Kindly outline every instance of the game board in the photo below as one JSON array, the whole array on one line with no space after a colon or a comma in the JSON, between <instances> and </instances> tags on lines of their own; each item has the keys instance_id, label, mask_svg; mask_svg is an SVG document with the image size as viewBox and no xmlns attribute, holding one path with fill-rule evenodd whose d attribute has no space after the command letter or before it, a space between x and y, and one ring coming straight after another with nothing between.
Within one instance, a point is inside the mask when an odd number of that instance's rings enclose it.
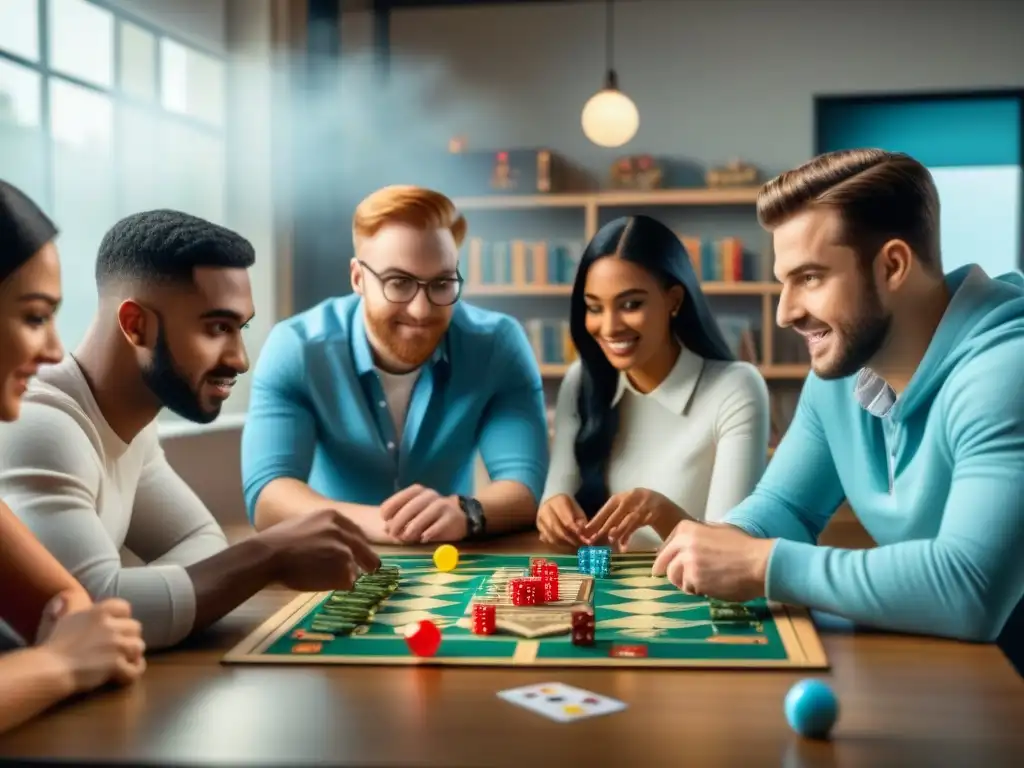
<instances>
[{"instance_id":1,"label":"game board","mask_svg":"<svg viewBox=\"0 0 1024 768\"><path fill-rule=\"evenodd\" d=\"M529 570L530 555L463 554L455 571L439 572L428 554L385 555L383 563L401 567L400 587L380 604L370 623L357 627L351 634L334 637L312 634L319 642L309 642L313 617L331 593L301 594L223 657L224 663L270 663L391 665L414 664L526 666L645 667L715 667L828 669L828 662L815 628L804 610L759 601L726 608L712 605L707 598L683 594L663 577L651 577L652 553L613 555L610 575L604 579L578 573L574 556L538 555L559 565L559 602L536 606L513 606L505 595L506 580ZM441 630L443 641L433 657L419 657L409 652L402 629L425 618L433 621ZM570 639L570 608L579 604L592 606L597 621L594 646L575 646ZM471 604L475 601L497 602L498 634L474 635L470 628Z\"/></svg>"}]
</instances>

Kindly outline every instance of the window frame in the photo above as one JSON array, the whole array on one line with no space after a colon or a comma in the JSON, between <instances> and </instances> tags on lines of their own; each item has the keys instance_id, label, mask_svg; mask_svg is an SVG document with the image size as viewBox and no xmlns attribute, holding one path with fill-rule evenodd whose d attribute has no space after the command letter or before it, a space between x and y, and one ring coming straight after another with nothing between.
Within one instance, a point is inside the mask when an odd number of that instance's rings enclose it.
<instances>
[{"instance_id":1,"label":"window frame","mask_svg":"<svg viewBox=\"0 0 1024 768\"><path fill-rule=\"evenodd\" d=\"M38 61L33 61L0 47L0 59L36 72L40 77L40 129L43 140L43 158L45 199L38 202L51 211L55 201L54 150L50 85L54 81L62 81L105 96L111 100L114 116L112 135L115 169L115 199L118 210L127 210L127 203L122 176L119 171L122 163L121 121L117 118L122 105L144 110L159 121L172 121L217 139L225 153L227 104L223 104L221 113L224 118L220 125L164 108L162 83L161 40L165 39L211 58L221 64L226 81L228 58L225 54L177 34L105 0L82 0L111 14L114 22L112 40L113 84L108 88L52 68L49 54L50 36L49 13L51 0L37 0L37 20L39 55ZM154 99L139 98L122 90L121 24L130 24L154 36L153 57ZM222 203L226 211L227 205L225 183ZM227 101L225 88L221 98Z\"/></svg>"}]
</instances>

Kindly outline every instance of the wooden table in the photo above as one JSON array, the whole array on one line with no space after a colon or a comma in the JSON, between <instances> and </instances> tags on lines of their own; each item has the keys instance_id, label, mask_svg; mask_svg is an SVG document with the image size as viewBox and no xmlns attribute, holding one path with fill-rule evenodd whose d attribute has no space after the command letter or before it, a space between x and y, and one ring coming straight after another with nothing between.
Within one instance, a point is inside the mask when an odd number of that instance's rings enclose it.
<instances>
[{"instance_id":1,"label":"wooden table","mask_svg":"<svg viewBox=\"0 0 1024 768\"><path fill-rule=\"evenodd\" d=\"M826 676L840 697L841 715L831 743L804 742L787 728L782 703L786 692L801 674L775 671L706 671L345 667L311 668L219 665L221 655L294 595L284 590L268 590L248 602L207 633L172 652L152 655L146 677L132 689L104 692L61 706L0 739L0 759L144 764L331 765L530 766L666 765L733 766L986 766L1020 765L1024 747L1024 684L996 648L921 638L823 631L822 638L833 667ZM554 679L621 699L629 704L625 712L562 726L497 699L497 690ZM503 540L497 548L506 551L546 551L532 535Z\"/></svg>"}]
</instances>

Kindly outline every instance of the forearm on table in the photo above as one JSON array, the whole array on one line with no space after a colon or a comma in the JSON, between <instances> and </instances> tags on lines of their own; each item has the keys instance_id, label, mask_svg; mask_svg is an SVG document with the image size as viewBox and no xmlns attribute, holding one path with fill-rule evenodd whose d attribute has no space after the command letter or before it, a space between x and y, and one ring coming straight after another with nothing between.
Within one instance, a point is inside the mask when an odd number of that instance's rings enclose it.
<instances>
[{"instance_id":1,"label":"forearm on table","mask_svg":"<svg viewBox=\"0 0 1024 768\"><path fill-rule=\"evenodd\" d=\"M262 531L285 520L328 508L335 509L358 526L371 541L377 543L392 541L384 532L384 525L376 506L356 504L332 500L314 491L304 482L291 478L277 478L266 485L260 494L255 507L254 525L257 531Z\"/></svg>"},{"instance_id":2,"label":"forearm on table","mask_svg":"<svg viewBox=\"0 0 1024 768\"><path fill-rule=\"evenodd\" d=\"M197 632L207 628L274 581L275 575L275 558L273 552L258 534L185 569L195 592L195 614L192 631Z\"/></svg>"},{"instance_id":3,"label":"forearm on table","mask_svg":"<svg viewBox=\"0 0 1024 768\"><path fill-rule=\"evenodd\" d=\"M538 506L535 497L527 486L517 481L509 480L499 480L491 483L479 492L476 497L483 507L487 533L506 533L530 529L535 525Z\"/></svg>"},{"instance_id":4,"label":"forearm on table","mask_svg":"<svg viewBox=\"0 0 1024 768\"><path fill-rule=\"evenodd\" d=\"M55 704L75 693L73 678L55 656L46 648L39 647L19 650L0 655L0 733L4 733L26 722Z\"/></svg>"}]
</instances>

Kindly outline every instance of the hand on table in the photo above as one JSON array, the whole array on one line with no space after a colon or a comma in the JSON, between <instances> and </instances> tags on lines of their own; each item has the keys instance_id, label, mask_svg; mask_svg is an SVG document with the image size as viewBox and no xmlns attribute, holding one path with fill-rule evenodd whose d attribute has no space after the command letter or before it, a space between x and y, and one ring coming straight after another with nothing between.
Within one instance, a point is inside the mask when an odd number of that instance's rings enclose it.
<instances>
[{"instance_id":1,"label":"hand on table","mask_svg":"<svg viewBox=\"0 0 1024 768\"><path fill-rule=\"evenodd\" d=\"M618 551L624 551L634 533L640 528L648 525L663 530L680 521L692 519L687 513L662 494L645 488L637 488L629 491L613 495L586 525L582 532L583 541L589 545L608 544Z\"/></svg>"},{"instance_id":2,"label":"hand on table","mask_svg":"<svg viewBox=\"0 0 1024 768\"><path fill-rule=\"evenodd\" d=\"M468 535L468 522L456 496L442 496L433 490L417 484L409 487L393 495L380 505L380 514L385 526L385 533L406 544L461 541Z\"/></svg>"},{"instance_id":3,"label":"hand on table","mask_svg":"<svg viewBox=\"0 0 1024 768\"><path fill-rule=\"evenodd\" d=\"M553 545L566 545L579 547L584 544L581 534L587 522L585 514L571 495L561 494L548 499L540 508L537 517L537 526L542 542Z\"/></svg>"},{"instance_id":4,"label":"hand on table","mask_svg":"<svg viewBox=\"0 0 1024 768\"><path fill-rule=\"evenodd\" d=\"M277 580L290 589L305 592L350 589L361 571L372 572L380 566L380 561L360 528L337 510L328 508L308 514L287 519L257 534L271 550Z\"/></svg>"},{"instance_id":5,"label":"hand on table","mask_svg":"<svg viewBox=\"0 0 1024 768\"><path fill-rule=\"evenodd\" d=\"M104 600L84 610L68 612L69 605L62 595L57 595L47 607L47 620L53 622L46 638L36 649L52 658L67 675L73 691L77 693L89 691L109 682L128 684L139 678L146 668L145 647L139 622L131 618L131 609L126 601L119 599Z\"/></svg>"},{"instance_id":6,"label":"hand on table","mask_svg":"<svg viewBox=\"0 0 1024 768\"><path fill-rule=\"evenodd\" d=\"M767 564L775 540L756 538L731 525L712 525L686 520L676 526L656 558L652 571L655 576L666 575L670 582L688 594L703 595L718 599L741 602L764 596Z\"/></svg>"}]
</instances>

